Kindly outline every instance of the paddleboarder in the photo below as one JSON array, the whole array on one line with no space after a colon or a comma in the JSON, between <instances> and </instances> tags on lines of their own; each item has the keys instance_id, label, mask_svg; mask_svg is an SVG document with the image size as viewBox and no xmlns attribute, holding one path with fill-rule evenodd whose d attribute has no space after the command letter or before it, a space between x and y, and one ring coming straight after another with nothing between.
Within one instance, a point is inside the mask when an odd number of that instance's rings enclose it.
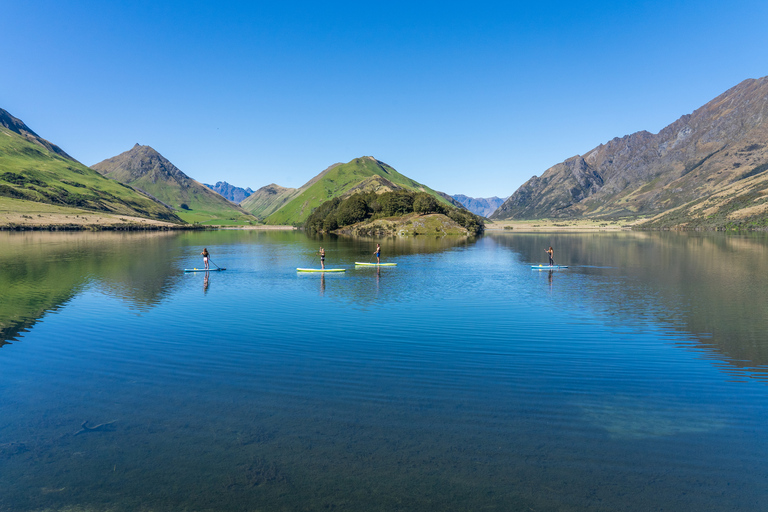
<instances>
[{"instance_id":1,"label":"paddleboarder","mask_svg":"<svg viewBox=\"0 0 768 512\"><path fill-rule=\"evenodd\" d=\"M325 268L324 265L325 255L325 251L323 247L322 246L319 250L320 257L321 267L324 271Z\"/></svg>"},{"instance_id":2,"label":"paddleboarder","mask_svg":"<svg viewBox=\"0 0 768 512\"><path fill-rule=\"evenodd\" d=\"M208 270L209 268L209 253L205 247L201 254L203 257L205 269Z\"/></svg>"},{"instance_id":3,"label":"paddleboarder","mask_svg":"<svg viewBox=\"0 0 768 512\"><path fill-rule=\"evenodd\" d=\"M546 254L547 252L549 256L549 266L554 266L554 261L553 256L554 252L552 246L550 246L548 250L545 250Z\"/></svg>"},{"instance_id":4,"label":"paddleboarder","mask_svg":"<svg viewBox=\"0 0 768 512\"><path fill-rule=\"evenodd\" d=\"M374 253L377 259L377 264L380 264L380 255L381 249L380 244L377 243L376 251Z\"/></svg>"}]
</instances>

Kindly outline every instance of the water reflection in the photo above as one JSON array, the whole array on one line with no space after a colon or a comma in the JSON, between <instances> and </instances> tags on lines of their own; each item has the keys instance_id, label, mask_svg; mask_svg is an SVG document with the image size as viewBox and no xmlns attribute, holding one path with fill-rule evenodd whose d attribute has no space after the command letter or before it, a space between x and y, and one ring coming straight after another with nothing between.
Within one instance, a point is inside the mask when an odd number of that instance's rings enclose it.
<instances>
[{"instance_id":1,"label":"water reflection","mask_svg":"<svg viewBox=\"0 0 768 512\"><path fill-rule=\"evenodd\" d=\"M473 243L462 237L438 238L420 237L413 239L390 237L383 239L349 238L326 235L307 236L296 231L233 231L172 233L168 232L131 233L97 232L52 233L42 232L0 232L0 244L4 249L0 255L0 290L0 347L9 343L32 326L48 312L56 310L88 287L96 286L108 295L120 298L130 308L144 314L165 300L181 283L180 268L195 266L201 247L211 246L222 265L233 267L229 273L295 267L306 262L308 266L315 266L318 242L324 244L334 267L350 266L379 242L387 259L419 253L436 253ZM207 272L203 277L202 289L206 296L210 290L212 278ZM326 275L320 275L320 294L326 294ZM374 297L378 295L378 286L381 273L377 271Z\"/></svg>"},{"instance_id":2,"label":"water reflection","mask_svg":"<svg viewBox=\"0 0 768 512\"><path fill-rule=\"evenodd\" d=\"M325 247L332 267L348 267L371 254L379 242L386 261L400 261L400 267L349 270L343 286L328 288L329 281L343 276L307 276L310 283L318 278L317 291L322 296L329 295L359 309L379 301L393 302L411 300L414 291L428 288L430 267L439 261L429 256L470 248L477 239L414 237L357 238L328 235L307 236L295 231L230 231L219 232L159 233L0 233L3 251L0 255L0 347L10 343L47 313L61 307L86 288L95 286L141 313L158 305L182 284L181 268L194 265L201 247L210 246L229 274L286 272L294 275L295 267L315 263L318 243ZM517 266L540 262L542 248L555 247L559 263L572 267L556 278L552 270L546 273L549 294L562 293L557 300L586 305L620 320L641 317L665 323L696 337L698 344L689 346L728 365L726 371L738 370L763 379L768 373L768 237L764 234L742 235L628 232L612 233L510 233L489 231L482 242L485 251L494 246L513 252ZM572 283L568 275L584 276L575 289L561 288L559 282ZM443 285L445 294L460 293L464 282ZM409 262L424 268L420 274L404 276ZM204 296L210 293L212 277L206 272L202 284ZM477 275L478 287L488 277ZM417 263L407 260L415 255L421 255ZM232 284L231 277L225 279L225 289Z\"/></svg>"},{"instance_id":3,"label":"water reflection","mask_svg":"<svg viewBox=\"0 0 768 512\"><path fill-rule=\"evenodd\" d=\"M768 300L768 234L729 235L718 233L622 232L614 233L511 233L489 232L486 236L499 245L517 253L523 262L538 261L541 246L553 245L558 252L560 264L569 265L568 272L588 277L569 299L575 302L587 301L593 307L619 318L634 318L639 315L668 324L680 331L694 335L698 340L697 349L757 378L765 379L768 374ZM617 279L624 283L621 287L604 285L609 281L615 283Z\"/></svg>"},{"instance_id":4,"label":"water reflection","mask_svg":"<svg viewBox=\"0 0 768 512\"><path fill-rule=\"evenodd\" d=\"M82 232L72 233L14 232L0 234L0 244L3 248L0 258L0 287L3 291L0 297L0 346L7 344L48 312L56 310L93 283L98 283L110 294L121 298L132 308L142 311L152 307L169 293L177 279L173 260L169 260L168 255L175 244L173 233L102 233Z\"/></svg>"},{"instance_id":5,"label":"water reflection","mask_svg":"<svg viewBox=\"0 0 768 512\"><path fill-rule=\"evenodd\" d=\"M31 291L59 278L63 293L36 306L67 305L26 334L31 342L4 350L0 375L0 474L13 483L0 493L0 510L99 510L106 503L118 510L618 510L749 510L764 500L766 387L752 380L730 383L714 365L691 354L695 349L735 368L711 334L691 339L692 326L711 303L740 300L740 293L684 281L710 278L699 249L718 259L731 246L717 238L691 243L662 234L574 235L544 241L528 235L490 236L477 240L395 239L381 241L386 258L399 266L352 269L356 260L370 255L376 239L308 238L299 232L185 232L161 239L131 235L122 241L97 233L78 255L79 237L37 244L42 259L37 269L2 283ZM345 274L303 274L294 270L316 251L319 240ZM574 265L566 272L532 272L528 264L539 259L542 245L554 245L559 262ZM208 247L227 272L183 273L181 269L198 264L201 247ZM659 254L705 269L682 269L681 282L667 280L677 272L659 267ZM765 286L764 276L744 276L736 286ZM61 275L43 273L48 257ZM765 320L757 319L744 332L758 332ZM144 254L142 265L130 266L134 254ZM596 256L583 266L579 254Z\"/></svg>"}]
</instances>

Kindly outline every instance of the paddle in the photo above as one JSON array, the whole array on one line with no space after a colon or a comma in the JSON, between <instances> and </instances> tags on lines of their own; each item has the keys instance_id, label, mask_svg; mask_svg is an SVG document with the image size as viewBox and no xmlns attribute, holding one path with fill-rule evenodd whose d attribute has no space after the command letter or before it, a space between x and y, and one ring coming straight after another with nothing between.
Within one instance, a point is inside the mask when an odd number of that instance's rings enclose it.
<instances>
[{"instance_id":1,"label":"paddle","mask_svg":"<svg viewBox=\"0 0 768 512\"><path fill-rule=\"evenodd\" d=\"M308 268L314 268L314 265L318 264L317 263L317 259L316 259L320 254L319 250L309 254L305 259L305 266Z\"/></svg>"},{"instance_id":2,"label":"paddle","mask_svg":"<svg viewBox=\"0 0 768 512\"><path fill-rule=\"evenodd\" d=\"M215 264L209 257L208 261L212 264L218 268L216 269L223 270L227 270L224 268L222 268Z\"/></svg>"}]
</instances>

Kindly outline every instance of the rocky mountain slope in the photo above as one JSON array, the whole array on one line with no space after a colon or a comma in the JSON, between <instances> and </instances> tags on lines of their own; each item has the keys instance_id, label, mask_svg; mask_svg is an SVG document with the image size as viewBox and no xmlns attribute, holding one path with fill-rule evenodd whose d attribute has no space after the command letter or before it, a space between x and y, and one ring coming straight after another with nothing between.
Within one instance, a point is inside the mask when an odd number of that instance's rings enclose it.
<instances>
[{"instance_id":1,"label":"rocky mountain slope","mask_svg":"<svg viewBox=\"0 0 768 512\"><path fill-rule=\"evenodd\" d=\"M494 197L488 198L473 198L462 194L450 196L471 212L484 217L488 217L494 213L504 202L505 198Z\"/></svg>"},{"instance_id":2,"label":"rocky mountain slope","mask_svg":"<svg viewBox=\"0 0 768 512\"><path fill-rule=\"evenodd\" d=\"M647 218L646 227L676 227L680 228L742 226L760 227L768 224L768 86L768 77L744 81L690 114L682 117L656 134L643 131L609 141L580 156L573 157L548 169L540 177L534 176L505 201L490 218L495 219L514 219L642 216Z\"/></svg>"},{"instance_id":3,"label":"rocky mountain slope","mask_svg":"<svg viewBox=\"0 0 768 512\"><path fill-rule=\"evenodd\" d=\"M181 218L188 222L204 224L236 224L257 220L253 216L202 184L190 178L150 146L136 144L132 149L114 157L93 165L92 168L103 175L140 190L173 208Z\"/></svg>"}]
</instances>

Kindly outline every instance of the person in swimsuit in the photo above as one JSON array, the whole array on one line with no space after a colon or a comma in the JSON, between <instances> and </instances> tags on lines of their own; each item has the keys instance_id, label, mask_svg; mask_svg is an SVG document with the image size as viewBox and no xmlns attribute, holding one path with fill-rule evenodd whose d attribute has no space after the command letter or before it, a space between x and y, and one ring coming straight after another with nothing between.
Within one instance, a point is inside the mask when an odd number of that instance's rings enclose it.
<instances>
[{"instance_id":1,"label":"person in swimsuit","mask_svg":"<svg viewBox=\"0 0 768 512\"><path fill-rule=\"evenodd\" d=\"M325 266L324 268L325 253L324 248L321 247L319 250L321 264L321 268L324 270Z\"/></svg>"},{"instance_id":2,"label":"person in swimsuit","mask_svg":"<svg viewBox=\"0 0 768 512\"><path fill-rule=\"evenodd\" d=\"M550 246L548 250L545 250L545 252L547 252L549 256L549 266L554 266L554 261L553 256L554 252L552 247Z\"/></svg>"},{"instance_id":3,"label":"person in swimsuit","mask_svg":"<svg viewBox=\"0 0 768 512\"><path fill-rule=\"evenodd\" d=\"M205 269L208 270L209 268L209 253L205 247L201 254L203 257Z\"/></svg>"},{"instance_id":4,"label":"person in swimsuit","mask_svg":"<svg viewBox=\"0 0 768 512\"><path fill-rule=\"evenodd\" d=\"M377 243L377 247L375 252L374 253L377 259L377 264L380 264L380 255L381 249L380 244Z\"/></svg>"}]
</instances>

